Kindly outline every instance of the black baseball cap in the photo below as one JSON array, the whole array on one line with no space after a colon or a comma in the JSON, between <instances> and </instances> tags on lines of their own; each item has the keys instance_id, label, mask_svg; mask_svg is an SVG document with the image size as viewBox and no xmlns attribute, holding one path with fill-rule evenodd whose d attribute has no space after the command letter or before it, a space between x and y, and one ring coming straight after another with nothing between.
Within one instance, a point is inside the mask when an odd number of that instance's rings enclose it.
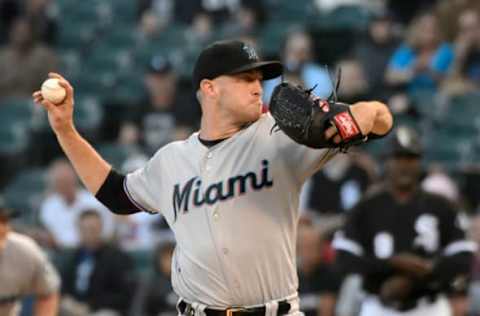
<instances>
[{"instance_id":1,"label":"black baseball cap","mask_svg":"<svg viewBox=\"0 0 480 316\"><path fill-rule=\"evenodd\" d=\"M409 127L405 126L399 126L394 132L393 138L390 147L388 156L395 157L405 157L420 158L423 153L423 147L421 143L420 137L417 132L413 129Z\"/></svg>"},{"instance_id":2,"label":"black baseball cap","mask_svg":"<svg viewBox=\"0 0 480 316\"><path fill-rule=\"evenodd\" d=\"M279 76L283 73L283 67L280 61L261 61L253 47L242 41L238 40L227 40L215 42L204 49L200 54L196 62L193 73L193 86L194 90L198 90L201 80L206 79L213 79L219 76L235 74L255 69L257 69L262 72L264 80L272 79Z\"/></svg>"}]
</instances>

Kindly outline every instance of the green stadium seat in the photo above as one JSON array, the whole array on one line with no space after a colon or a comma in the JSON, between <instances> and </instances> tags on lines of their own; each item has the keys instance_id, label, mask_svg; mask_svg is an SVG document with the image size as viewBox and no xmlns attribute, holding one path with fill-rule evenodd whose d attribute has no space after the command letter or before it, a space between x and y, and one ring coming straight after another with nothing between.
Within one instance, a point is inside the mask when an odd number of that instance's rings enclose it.
<instances>
[{"instance_id":1,"label":"green stadium seat","mask_svg":"<svg viewBox=\"0 0 480 316\"><path fill-rule=\"evenodd\" d=\"M280 52L281 46L285 36L285 32L286 26L284 21L280 20L272 20L264 25L263 29L261 30L259 38L260 46L261 51L263 56L272 56L276 55Z\"/></svg>"},{"instance_id":2,"label":"green stadium seat","mask_svg":"<svg viewBox=\"0 0 480 316\"><path fill-rule=\"evenodd\" d=\"M310 17L315 16L316 10L313 6L313 1L309 0L297 0L295 1L282 1L280 2L272 8L272 19L283 20L284 22L293 23L297 22L302 23Z\"/></svg>"},{"instance_id":3,"label":"green stadium seat","mask_svg":"<svg viewBox=\"0 0 480 316\"><path fill-rule=\"evenodd\" d=\"M128 253L131 257L133 259L134 267L135 265L135 270L138 275L145 275L150 271L151 271L153 263L152 251L142 250L137 250L135 251L129 251Z\"/></svg>"},{"instance_id":4,"label":"green stadium seat","mask_svg":"<svg viewBox=\"0 0 480 316\"><path fill-rule=\"evenodd\" d=\"M104 143L96 146L97 150L104 159L110 163L118 170L120 170L122 165L128 157L131 151L129 147L127 146L115 143Z\"/></svg>"},{"instance_id":5,"label":"green stadium seat","mask_svg":"<svg viewBox=\"0 0 480 316\"><path fill-rule=\"evenodd\" d=\"M7 185L4 191L5 198L10 206L23 212L22 216L22 220L26 221L33 224L37 219L36 217L37 209L43 199L46 188L47 181L46 176L46 171L41 168L33 168L31 169L25 169L19 172Z\"/></svg>"},{"instance_id":6,"label":"green stadium seat","mask_svg":"<svg viewBox=\"0 0 480 316\"><path fill-rule=\"evenodd\" d=\"M99 126L103 117L103 113L100 101L97 96L89 95L77 95L76 100L75 98L74 117L76 126L82 131L90 132L94 132Z\"/></svg>"},{"instance_id":7,"label":"green stadium seat","mask_svg":"<svg viewBox=\"0 0 480 316\"><path fill-rule=\"evenodd\" d=\"M28 131L31 125L34 105L30 99L11 99L7 100L3 100L0 105L0 153L10 155L21 153L25 150L28 144Z\"/></svg>"}]
</instances>

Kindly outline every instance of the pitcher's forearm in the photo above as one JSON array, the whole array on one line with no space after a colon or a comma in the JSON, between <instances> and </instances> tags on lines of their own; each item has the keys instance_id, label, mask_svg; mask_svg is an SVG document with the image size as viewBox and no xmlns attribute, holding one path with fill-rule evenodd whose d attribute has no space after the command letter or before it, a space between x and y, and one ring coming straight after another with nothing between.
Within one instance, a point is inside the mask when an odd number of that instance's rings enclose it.
<instances>
[{"instance_id":1,"label":"pitcher's forearm","mask_svg":"<svg viewBox=\"0 0 480 316\"><path fill-rule=\"evenodd\" d=\"M91 193L95 195L105 180L111 169L111 165L106 162L84 138L72 127L72 128L56 135L61 147L72 164L74 168L84 185Z\"/></svg>"}]
</instances>

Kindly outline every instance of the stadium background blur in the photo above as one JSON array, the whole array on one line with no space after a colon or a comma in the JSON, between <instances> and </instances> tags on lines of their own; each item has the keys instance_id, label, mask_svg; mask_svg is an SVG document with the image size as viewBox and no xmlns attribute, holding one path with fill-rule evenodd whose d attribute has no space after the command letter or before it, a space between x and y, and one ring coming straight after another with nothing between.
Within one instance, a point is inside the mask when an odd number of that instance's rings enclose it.
<instances>
[{"instance_id":1,"label":"stadium background blur","mask_svg":"<svg viewBox=\"0 0 480 316\"><path fill-rule=\"evenodd\" d=\"M348 102L371 98L385 101L394 113L396 125L406 125L418 130L425 147L423 188L443 195L455 202L465 214L473 239L480 242L480 221L478 216L480 180L480 2L476 0L434 0L412 1L387 0L0 0L0 188L11 206L22 210L22 217L15 222L16 229L32 236L48 251L64 276L68 275L69 256L84 245L76 234L77 219L61 212L82 212L86 209L68 210L83 192L65 162L43 111L32 103L31 95L53 69L61 73L75 86L75 119L77 127L104 157L118 169L126 172L142 166L154 151L167 142L182 138L198 128L200 113L190 83L193 63L201 48L217 39L240 38L253 44L265 58L282 59L287 69L285 78L310 87L319 82L317 94L327 96L325 64L331 71L340 66L343 73L339 99ZM320 305L329 305L339 290L335 280L317 281L326 286L318 286L308 275L316 266L329 267L334 255L329 244L331 236L346 214L368 188L382 179L382 156L388 138L368 145L347 156L343 155L313 177L305 187L302 197L299 248L300 289L312 314L322 315ZM104 220L105 241L133 263L124 268L134 290L121 298L125 304L118 309L129 315L146 315L171 314L174 303L168 281L168 260L172 237L161 218L136 216L130 218L112 217ZM471 298L472 316L480 310L473 301L479 301L476 280L480 278L480 264L474 264ZM265 83L265 107L273 83ZM348 315L352 309L338 307L338 315ZM72 201L61 204L52 202L53 197Z\"/></svg>"}]
</instances>

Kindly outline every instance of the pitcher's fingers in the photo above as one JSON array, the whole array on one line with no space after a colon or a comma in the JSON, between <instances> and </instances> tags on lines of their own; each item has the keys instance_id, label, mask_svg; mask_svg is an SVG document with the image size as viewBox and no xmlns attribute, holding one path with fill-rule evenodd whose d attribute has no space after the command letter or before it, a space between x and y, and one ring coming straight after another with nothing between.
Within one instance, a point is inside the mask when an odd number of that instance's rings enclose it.
<instances>
[{"instance_id":1,"label":"pitcher's fingers","mask_svg":"<svg viewBox=\"0 0 480 316\"><path fill-rule=\"evenodd\" d=\"M42 96L42 95L41 91L35 91L32 95L33 98L36 98Z\"/></svg>"},{"instance_id":2,"label":"pitcher's fingers","mask_svg":"<svg viewBox=\"0 0 480 316\"><path fill-rule=\"evenodd\" d=\"M49 101L45 99L44 99L40 102L46 110L50 112L55 110L56 106L56 105Z\"/></svg>"},{"instance_id":3,"label":"pitcher's fingers","mask_svg":"<svg viewBox=\"0 0 480 316\"><path fill-rule=\"evenodd\" d=\"M60 79L59 81L59 85L66 89L66 99L72 99L73 97L73 88L69 83L69 82L64 79Z\"/></svg>"},{"instance_id":4,"label":"pitcher's fingers","mask_svg":"<svg viewBox=\"0 0 480 316\"><path fill-rule=\"evenodd\" d=\"M325 132L325 137L326 139L330 139L332 137L337 134L337 130L335 126L332 126L328 128Z\"/></svg>"},{"instance_id":5,"label":"pitcher's fingers","mask_svg":"<svg viewBox=\"0 0 480 316\"><path fill-rule=\"evenodd\" d=\"M334 136L333 141L335 144L339 144L341 141L342 140L340 134L339 136L338 134Z\"/></svg>"},{"instance_id":6,"label":"pitcher's fingers","mask_svg":"<svg viewBox=\"0 0 480 316\"><path fill-rule=\"evenodd\" d=\"M62 80L65 80L65 78L61 75L59 73L51 72L48 74L49 78L54 78Z\"/></svg>"},{"instance_id":7,"label":"pitcher's fingers","mask_svg":"<svg viewBox=\"0 0 480 316\"><path fill-rule=\"evenodd\" d=\"M34 97L34 102L38 104L41 104L42 100L43 102L43 97L41 96L39 97Z\"/></svg>"}]
</instances>

